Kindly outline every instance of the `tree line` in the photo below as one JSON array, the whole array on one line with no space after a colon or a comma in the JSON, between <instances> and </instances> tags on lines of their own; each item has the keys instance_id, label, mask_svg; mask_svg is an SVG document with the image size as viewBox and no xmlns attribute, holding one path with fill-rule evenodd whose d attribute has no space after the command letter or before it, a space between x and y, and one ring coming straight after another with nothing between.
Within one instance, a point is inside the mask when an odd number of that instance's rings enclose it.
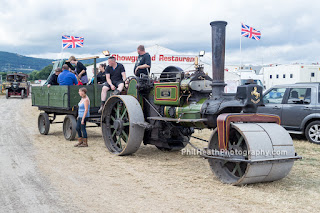
<instances>
[{"instance_id":1,"label":"tree line","mask_svg":"<svg viewBox=\"0 0 320 213\"><path fill-rule=\"evenodd\" d=\"M49 65L40 70L39 71L35 70L28 74L29 75L28 79L29 81L40 80L40 79L42 80L46 80L50 74L53 68L53 64ZM13 73L11 72L0 72L0 74L2 77L2 78L4 82L8 73Z\"/></svg>"},{"instance_id":2,"label":"tree line","mask_svg":"<svg viewBox=\"0 0 320 213\"><path fill-rule=\"evenodd\" d=\"M49 76L53 68L53 65L51 64L45 67L41 70L39 71L35 70L30 73L28 73L29 77L28 78L29 81L40 80L46 80ZM7 75L7 72L0 72L0 76L1 74L2 76L3 81L5 81ZM84 64L86 67L91 65L93 64ZM12 73L13 72L8 72L8 73Z\"/></svg>"}]
</instances>

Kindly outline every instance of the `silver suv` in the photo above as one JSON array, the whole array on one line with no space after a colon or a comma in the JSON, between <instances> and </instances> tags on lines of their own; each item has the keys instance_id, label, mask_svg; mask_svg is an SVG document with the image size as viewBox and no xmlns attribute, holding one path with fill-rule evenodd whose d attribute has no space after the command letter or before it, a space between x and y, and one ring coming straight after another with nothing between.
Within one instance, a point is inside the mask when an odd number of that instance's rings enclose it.
<instances>
[{"instance_id":1,"label":"silver suv","mask_svg":"<svg viewBox=\"0 0 320 213\"><path fill-rule=\"evenodd\" d=\"M320 145L320 83L297 83L295 84L281 85L275 86L266 91L263 96L264 106L258 107L258 112L264 113L275 114L279 116L281 120L281 124L289 133L298 134L304 134L309 141Z\"/></svg>"}]
</instances>

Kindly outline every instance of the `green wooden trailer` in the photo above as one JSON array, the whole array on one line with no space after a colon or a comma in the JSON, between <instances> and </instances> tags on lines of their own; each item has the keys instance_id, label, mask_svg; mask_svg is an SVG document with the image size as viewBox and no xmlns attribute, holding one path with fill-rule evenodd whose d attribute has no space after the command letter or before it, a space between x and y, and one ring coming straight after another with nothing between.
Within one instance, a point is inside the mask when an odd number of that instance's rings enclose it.
<instances>
[{"instance_id":1,"label":"green wooden trailer","mask_svg":"<svg viewBox=\"0 0 320 213\"><path fill-rule=\"evenodd\" d=\"M93 85L89 85L57 86L53 86L47 87L47 83L43 86L32 86L32 106L36 106L41 112L38 118L38 126L40 134L46 135L49 133L50 125L57 123L63 123L63 129L64 137L68 140L73 140L76 135L76 121L78 110L78 104L81 98L78 93L80 87L85 87L87 90L87 94L90 99L90 116L88 122L93 123L100 127L100 115L98 112L101 102L100 93L101 95L102 85L98 85L96 79L96 73L95 73ZM51 75L52 75L57 67L60 67L68 61L64 60L54 61L53 68ZM55 122L56 116L58 115L64 115L65 117L63 122ZM96 68L96 59L100 57L96 56L94 57L79 59L77 60L81 60L94 59L94 68ZM108 97L110 96L111 92L109 92Z\"/></svg>"}]
</instances>

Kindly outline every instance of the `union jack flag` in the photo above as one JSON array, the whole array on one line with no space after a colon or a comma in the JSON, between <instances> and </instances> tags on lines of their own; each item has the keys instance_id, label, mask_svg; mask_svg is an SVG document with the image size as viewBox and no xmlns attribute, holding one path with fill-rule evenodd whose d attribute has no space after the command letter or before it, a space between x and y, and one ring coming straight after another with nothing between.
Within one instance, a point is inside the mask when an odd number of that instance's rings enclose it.
<instances>
[{"instance_id":1,"label":"union jack flag","mask_svg":"<svg viewBox=\"0 0 320 213\"><path fill-rule=\"evenodd\" d=\"M246 38L251 38L255 40L260 40L261 38L261 32L249 26L242 23L241 22L242 27L241 28L241 36L248 37Z\"/></svg>"},{"instance_id":2,"label":"union jack flag","mask_svg":"<svg viewBox=\"0 0 320 213\"><path fill-rule=\"evenodd\" d=\"M83 37L79 37L63 35L62 38L62 45L63 49L70 48L74 48L83 47L84 38Z\"/></svg>"}]
</instances>

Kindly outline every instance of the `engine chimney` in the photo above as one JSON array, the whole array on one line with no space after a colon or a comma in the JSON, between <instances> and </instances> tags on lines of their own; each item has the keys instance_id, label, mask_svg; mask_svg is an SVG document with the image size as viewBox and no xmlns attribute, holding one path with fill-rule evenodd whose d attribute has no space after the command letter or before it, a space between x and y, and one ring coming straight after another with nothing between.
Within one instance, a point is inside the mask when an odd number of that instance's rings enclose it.
<instances>
[{"instance_id":1,"label":"engine chimney","mask_svg":"<svg viewBox=\"0 0 320 213\"><path fill-rule=\"evenodd\" d=\"M215 21L210 23L212 30L212 75L213 79L212 88L212 98L216 99L221 97L221 96L224 91L225 84L224 80L224 76L225 54L225 35L227 22L223 21Z\"/></svg>"}]
</instances>

